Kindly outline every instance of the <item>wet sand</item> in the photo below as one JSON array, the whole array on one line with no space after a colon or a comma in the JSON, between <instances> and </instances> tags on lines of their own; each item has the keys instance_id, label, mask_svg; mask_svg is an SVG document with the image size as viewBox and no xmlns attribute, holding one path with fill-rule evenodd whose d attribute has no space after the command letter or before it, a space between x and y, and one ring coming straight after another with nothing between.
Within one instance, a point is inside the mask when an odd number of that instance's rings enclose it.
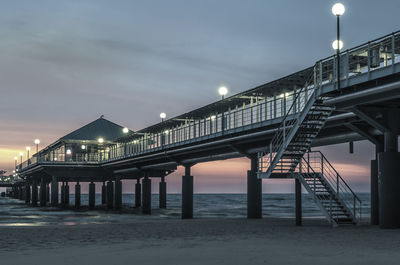
<instances>
[{"instance_id":1,"label":"wet sand","mask_svg":"<svg viewBox=\"0 0 400 265\"><path fill-rule=\"evenodd\" d=\"M331 228L325 220L305 219L303 227L294 227L294 219L264 219L258 220L236 219L197 219L189 220L142 218L131 222L124 221L116 224L98 224L69 226L59 225L16 227L0 227L0 264L55 264L172 264L323 264L398 264L400 257L400 230L381 230L377 227L366 225Z\"/></svg>"}]
</instances>

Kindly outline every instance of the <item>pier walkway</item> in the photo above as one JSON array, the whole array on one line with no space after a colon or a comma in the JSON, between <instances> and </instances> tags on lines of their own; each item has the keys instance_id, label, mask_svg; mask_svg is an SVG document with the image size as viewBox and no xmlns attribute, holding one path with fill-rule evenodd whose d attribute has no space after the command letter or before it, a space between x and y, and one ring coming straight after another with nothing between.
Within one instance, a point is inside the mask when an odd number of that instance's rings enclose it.
<instances>
[{"instance_id":1,"label":"pier walkway","mask_svg":"<svg viewBox=\"0 0 400 265\"><path fill-rule=\"evenodd\" d=\"M193 218L193 178L189 168L198 163L247 156L251 161L251 167L248 172L248 218L261 218L261 180L268 178L295 178L296 196L296 224L301 225L301 185L314 196L315 201L332 225L359 223L362 211L361 202L339 173L320 152L311 152L312 147L349 142L351 149L354 141L366 139L375 144L377 157L371 163L371 222L386 227L400 227L400 218L391 213L400 212L400 196L396 191L400 186L398 145L400 105L400 32L395 32L340 53L340 88L338 84L337 57L333 56L317 61L314 65L303 70L200 108L134 132L101 118L62 138L43 149L16 167L18 175L24 179L21 189L27 203L45 205L49 197L53 206L60 204L58 197L59 182L61 182L61 205L69 202L69 182L76 182L75 193L80 194L80 182L89 182L89 206L94 207L95 182L102 182L103 202L117 209L121 207L122 179L137 179L136 189L136 207L142 207L144 213L151 213L151 179L160 178L160 208L166 207L166 185L165 178L179 166L185 166L185 174L182 178L182 218ZM380 172L380 184L378 189L378 172ZM38 198L38 184L41 191Z\"/></svg>"}]
</instances>

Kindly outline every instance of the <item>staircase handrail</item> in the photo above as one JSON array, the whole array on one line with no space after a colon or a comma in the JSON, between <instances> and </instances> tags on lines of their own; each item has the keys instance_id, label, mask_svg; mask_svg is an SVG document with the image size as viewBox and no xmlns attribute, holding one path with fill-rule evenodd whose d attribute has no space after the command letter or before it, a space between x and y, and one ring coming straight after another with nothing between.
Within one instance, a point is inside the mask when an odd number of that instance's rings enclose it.
<instances>
[{"instance_id":1,"label":"staircase handrail","mask_svg":"<svg viewBox=\"0 0 400 265\"><path fill-rule=\"evenodd\" d=\"M342 201L356 219L361 219L362 203L361 199L357 196L347 183L327 159L320 151L312 151L307 154L317 154L317 157L312 157L317 161L308 161L304 156L303 159L309 168L315 173L315 168L310 164L316 163L320 163L321 173L323 177L329 184L334 191L336 191L338 199ZM343 194L347 194L352 194L351 204L349 201ZM332 171L336 176L329 175L328 170ZM357 209L359 204L359 213Z\"/></svg>"},{"instance_id":2,"label":"staircase handrail","mask_svg":"<svg viewBox=\"0 0 400 265\"><path fill-rule=\"evenodd\" d=\"M321 151L312 151L315 152L321 153L320 154L323 158L334 171L337 175L338 177L345 185L350 191L355 198L361 203L361 200L354 192L341 176L339 172L335 169L326 157Z\"/></svg>"},{"instance_id":3,"label":"staircase handrail","mask_svg":"<svg viewBox=\"0 0 400 265\"><path fill-rule=\"evenodd\" d=\"M294 116L290 114L297 104L298 99L308 88L310 84L314 81L314 87L313 94L305 99L304 104L304 108L299 111L300 114L303 111L310 99L314 96L316 85L315 74L317 62L314 66L310 74L306 80L306 82L295 95L292 104L286 112L282 121L276 133L270 143L269 154L268 158L269 160L269 167L267 171L267 174L272 172L272 167L275 167L278 161L275 159L280 147L284 144L285 140L285 135L289 135L293 130L298 119L294 118ZM290 122L287 124L288 120ZM287 132L285 131L289 128ZM273 157L274 152L275 156Z\"/></svg>"}]
</instances>

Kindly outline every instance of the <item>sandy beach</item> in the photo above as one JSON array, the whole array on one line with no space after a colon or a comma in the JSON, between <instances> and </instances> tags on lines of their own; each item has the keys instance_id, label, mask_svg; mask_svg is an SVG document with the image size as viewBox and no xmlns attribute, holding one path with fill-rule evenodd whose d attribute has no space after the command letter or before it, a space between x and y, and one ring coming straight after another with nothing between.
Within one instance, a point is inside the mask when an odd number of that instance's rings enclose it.
<instances>
[{"instance_id":1,"label":"sandy beach","mask_svg":"<svg viewBox=\"0 0 400 265\"><path fill-rule=\"evenodd\" d=\"M366 225L332 228L323 220L305 220L304 227L294 227L294 219L265 219L257 220L235 219L160 220L143 218L134 222L126 222L114 224L85 225L69 226L62 225L15 227L0 227L0 264L104 264L249 264L397 264L400 259L400 230L381 230L377 227Z\"/></svg>"}]
</instances>

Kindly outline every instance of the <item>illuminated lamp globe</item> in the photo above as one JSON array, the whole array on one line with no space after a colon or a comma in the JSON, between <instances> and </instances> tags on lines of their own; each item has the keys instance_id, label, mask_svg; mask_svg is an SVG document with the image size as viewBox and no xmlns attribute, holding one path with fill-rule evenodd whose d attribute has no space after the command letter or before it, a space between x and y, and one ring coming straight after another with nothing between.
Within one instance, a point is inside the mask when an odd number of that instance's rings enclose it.
<instances>
[{"instance_id":1,"label":"illuminated lamp globe","mask_svg":"<svg viewBox=\"0 0 400 265\"><path fill-rule=\"evenodd\" d=\"M221 86L218 90L219 95L224 96L228 93L228 90L225 86Z\"/></svg>"},{"instance_id":2,"label":"illuminated lamp globe","mask_svg":"<svg viewBox=\"0 0 400 265\"><path fill-rule=\"evenodd\" d=\"M332 13L336 16L340 16L344 14L345 12L345 6L341 3L337 3L333 5L332 9Z\"/></svg>"},{"instance_id":3,"label":"illuminated lamp globe","mask_svg":"<svg viewBox=\"0 0 400 265\"><path fill-rule=\"evenodd\" d=\"M337 50L338 46L337 48L338 44L338 42L336 39L334 42L333 40L332 47L334 50ZM342 41L340 39L339 43L339 47L340 51L342 49L344 45Z\"/></svg>"}]
</instances>

